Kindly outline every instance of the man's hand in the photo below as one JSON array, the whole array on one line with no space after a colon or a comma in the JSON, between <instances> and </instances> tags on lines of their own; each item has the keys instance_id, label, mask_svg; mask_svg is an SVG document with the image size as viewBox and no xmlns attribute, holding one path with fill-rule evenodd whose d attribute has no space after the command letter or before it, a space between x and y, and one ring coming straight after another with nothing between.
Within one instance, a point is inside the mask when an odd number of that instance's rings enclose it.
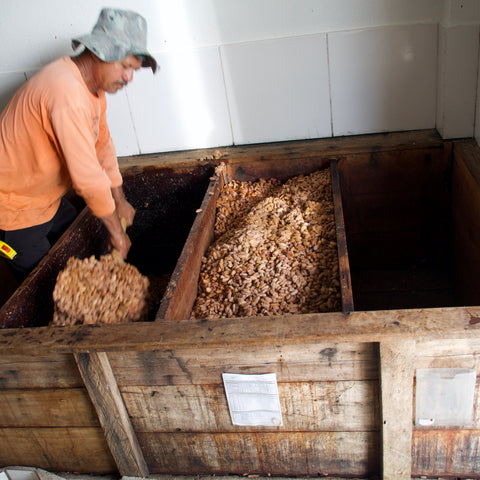
<instances>
[{"instance_id":1,"label":"man's hand","mask_svg":"<svg viewBox=\"0 0 480 480\"><path fill-rule=\"evenodd\" d=\"M117 213L119 218L125 218L127 226L132 226L135 214L135 210L133 207L126 199L123 192L123 188L120 186L111 189L113 198L114 198Z\"/></svg>"},{"instance_id":2,"label":"man's hand","mask_svg":"<svg viewBox=\"0 0 480 480\"><path fill-rule=\"evenodd\" d=\"M120 220L118 213L114 212L113 214L101 218L101 219L108 231L110 236L109 241L109 245L111 249L117 249L125 260L129 250L131 246L131 242L128 236L125 232Z\"/></svg>"}]
</instances>

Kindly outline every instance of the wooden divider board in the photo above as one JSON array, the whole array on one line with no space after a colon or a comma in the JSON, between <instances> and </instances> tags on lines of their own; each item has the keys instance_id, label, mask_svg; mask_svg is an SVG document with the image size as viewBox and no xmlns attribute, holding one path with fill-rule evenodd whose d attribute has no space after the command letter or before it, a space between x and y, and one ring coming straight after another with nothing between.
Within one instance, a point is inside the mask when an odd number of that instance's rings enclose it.
<instances>
[{"instance_id":1,"label":"wooden divider board","mask_svg":"<svg viewBox=\"0 0 480 480\"><path fill-rule=\"evenodd\" d=\"M336 159L330 162L332 182L332 190L335 213L335 217L339 266L340 283L342 302L342 310L345 312L354 311L354 305L351 278L344 219L339 173Z\"/></svg>"},{"instance_id":2,"label":"wooden divider board","mask_svg":"<svg viewBox=\"0 0 480 480\"><path fill-rule=\"evenodd\" d=\"M210 182L196 217L170 280L156 316L156 321L167 320L176 320L189 318L196 298L202 257L213 239L213 229L215 221L215 213L216 201L223 184L223 176L215 175Z\"/></svg>"}]
</instances>

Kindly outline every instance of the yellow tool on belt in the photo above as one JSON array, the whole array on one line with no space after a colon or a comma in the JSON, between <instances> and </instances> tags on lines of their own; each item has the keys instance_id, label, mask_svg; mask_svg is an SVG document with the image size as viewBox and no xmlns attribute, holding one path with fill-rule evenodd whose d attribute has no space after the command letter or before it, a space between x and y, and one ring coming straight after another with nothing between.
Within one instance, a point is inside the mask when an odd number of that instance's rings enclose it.
<instances>
[{"instance_id":1,"label":"yellow tool on belt","mask_svg":"<svg viewBox=\"0 0 480 480\"><path fill-rule=\"evenodd\" d=\"M11 247L6 243L2 241L0 241L0 254L7 258L11 260L16 256L17 252Z\"/></svg>"}]
</instances>

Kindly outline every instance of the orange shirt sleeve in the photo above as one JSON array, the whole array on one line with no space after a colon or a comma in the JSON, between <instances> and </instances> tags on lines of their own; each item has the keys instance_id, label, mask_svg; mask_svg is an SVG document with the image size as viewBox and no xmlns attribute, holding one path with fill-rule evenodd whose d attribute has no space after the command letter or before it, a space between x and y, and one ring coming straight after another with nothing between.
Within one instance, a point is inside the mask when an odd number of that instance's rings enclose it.
<instances>
[{"instance_id":1,"label":"orange shirt sleeve","mask_svg":"<svg viewBox=\"0 0 480 480\"><path fill-rule=\"evenodd\" d=\"M96 217L103 217L109 215L115 211L115 204L111 192L111 187L121 185L122 182L114 147L107 127L100 126L103 122L106 126L106 120L101 120L105 115L106 108L102 106L102 98L92 98L80 91L78 101L71 99L65 105L60 99L60 105L51 109L51 119L52 127L75 190L85 201Z\"/></svg>"},{"instance_id":2,"label":"orange shirt sleeve","mask_svg":"<svg viewBox=\"0 0 480 480\"><path fill-rule=\"evenodd\" d=\"M97 157L105 171L111 182L111 187L117 187L122 185L123 180L119 168L115 148L110 133L106 118L106 112L107 104L105 94L100 97L101 103L101 110L99 126L99 134L96 146Z\"/></svg>"}]
</instances>

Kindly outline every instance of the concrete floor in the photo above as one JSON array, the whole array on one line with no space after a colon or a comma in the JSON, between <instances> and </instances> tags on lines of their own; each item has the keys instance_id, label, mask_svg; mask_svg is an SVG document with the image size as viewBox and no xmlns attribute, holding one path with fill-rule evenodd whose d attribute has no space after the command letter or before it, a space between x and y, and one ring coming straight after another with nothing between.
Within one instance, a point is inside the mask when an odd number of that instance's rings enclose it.
<instances>
[{"instance_id":1,"label":"concrete floor","mask_svg":"<svg viewBox=\"0 0 480 480\"><path fill-rule=\"evenodd\" d=\"M0 480L143 480L144 477L132 477L112 475L103 475L75 474L67 472L52 473L44 470L32 467L20 467L12 466L0 468ZM194 475L190 476L184 475L153 475L146 478L149 480L251 480L303 480L308 477L280 477L252 475L236 476ZM328 480L359 480L361 479L325 476ZM380 480L380 477L377 476L362 480ZM440 476L430 480L447 480ZM419 478L413 478L410 480L420 480L427 477L421 477ZM448 480L458 480L460 479L450 478ZM474 480L472 479L461 479L464 480ZM310 477L318 479L319 477Z\"/></svg>"}]
</instances>

